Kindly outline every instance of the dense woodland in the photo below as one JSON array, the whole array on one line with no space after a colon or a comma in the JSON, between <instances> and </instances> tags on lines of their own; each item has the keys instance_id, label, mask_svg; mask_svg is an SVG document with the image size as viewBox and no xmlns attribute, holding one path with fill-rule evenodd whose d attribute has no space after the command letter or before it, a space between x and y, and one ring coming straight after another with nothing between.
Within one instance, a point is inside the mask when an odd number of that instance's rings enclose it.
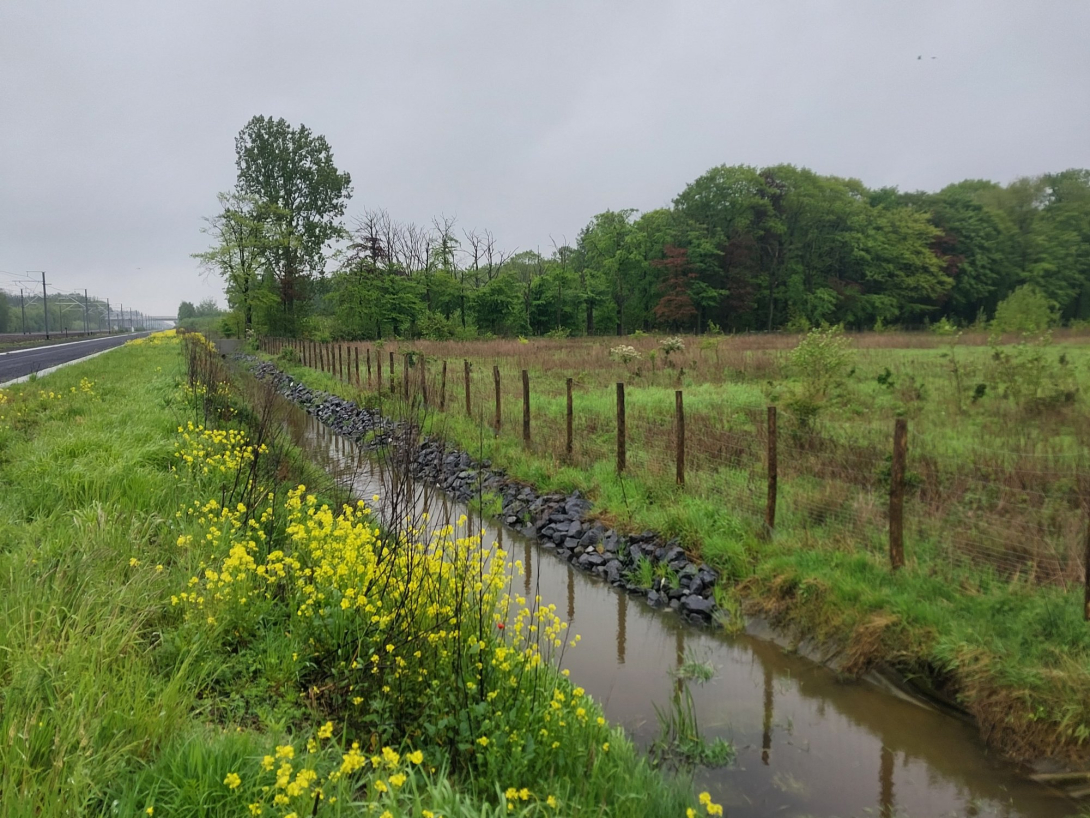
<instances>
[{"instance_id":1,"label":"dense woodland","mask_svg":"<svg viewBox=\"0 0 1090 818\"><path fill-rule=\"evenodd\" d=\"M636 331L761 331L839 323L854 330L944 322L965 325L992 320L999 304L1010 297L1043 306L1056 324L1090 320L1090 171L1076 169L1003 183L966 179L934 192L869 189L859 180L822 175L796 166L716 166L684 187L669 207L643 212L627 208L595 214L571 245L551 245L548 250L510 250L493 233L440 217L425 225L400 222L381 209L345 219L353 188L350 175L337 169L326 138L282 121L255 116L236 139L238 179L234 190L219 195L220 210L204 228L213 245L195 258L224 278L234 331L356 339L396 336L442 338L484 335L627 334Z\"/></svg>"}]
</instances>

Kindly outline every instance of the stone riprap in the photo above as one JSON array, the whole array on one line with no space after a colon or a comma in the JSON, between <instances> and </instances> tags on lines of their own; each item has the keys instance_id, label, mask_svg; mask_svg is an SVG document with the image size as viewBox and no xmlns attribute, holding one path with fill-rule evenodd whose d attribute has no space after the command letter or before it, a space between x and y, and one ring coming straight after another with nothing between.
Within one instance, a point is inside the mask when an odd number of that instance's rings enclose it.
<instances>
[{"instance_id":1,"label":"stone riprap","mask_svg":"<svg viewBox=\"0 0 1090 818\"><path fill-rule=\"evenodd\" d=\"M425 438L417 443L404 424L330 393L306 387L268 362L249 355L234 356L259 379L270 382L277 392L338 434L367 449L411 446L409 468L414 478L429 481L465 504L476 497L494 495L501 502L498 520L578 568L632 594L644 596L651 606L672 608L691 623L707 625L723 614L715 606L713 591L718 574L708 566L692 561L678 542L649 531L638 534L622 534L592 517L592 503L577 491L571 494L539 494L536 489L512 478L486 460L478 461L466 452L452 449L436 438ZM639 585L634 576L639 558L646 558L654 568L665 564L676 578L676 584L656 576L650 588Z\"/></svg>"}]
</instances>

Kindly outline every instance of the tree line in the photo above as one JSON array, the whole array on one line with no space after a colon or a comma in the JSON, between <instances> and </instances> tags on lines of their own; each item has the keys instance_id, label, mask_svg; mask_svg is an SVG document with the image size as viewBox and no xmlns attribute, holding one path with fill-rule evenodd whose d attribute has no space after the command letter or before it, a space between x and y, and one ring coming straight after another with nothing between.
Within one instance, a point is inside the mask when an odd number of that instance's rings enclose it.
<instances>
[{"instance_id":1,"label":"tree line","mask_svg":"<svg viewBox=\"0 0 1090 818\"><path fill-rule=\"evenodd\" d=\"M48 326L51 331L59 333L72 332L83 332L85 327L91 332L106 331L108 322L108 306L106 301L92 296L86 299L82 292L62 293L50 293L48 300ZM36 295L22 299L18 293L13 294L0 290L0 333L40 333L46 329L46 315L42 300ZM117 330L123 323L116 302L109 311L109 326ZM130 312L126 309L126 326L131 326Z\"/></svg>"},{"instance_id":2,"label":"tree line","mask_svg":"<svg viewBox=\"0 0 1090 818\"><path fill-rule=\"evenodd\" d=\"M1003 302L1042 304L1052 322L1090 321L1090 170L1075 169L1002 183L964 180L935 192L870 189L858 180L825 175L791 165L714 167L686 186L669 206L645 212L625 208L596 214L570 244L552 244L548 250L505 250L491 231L463 227L445 216L424 225L400 222L383 210L366 210L346 224L344 216L353 191L350 175L337 169L326 138L284 121L255 116L236 138L237 185L219 196L219 210L205 225L212 246L195 258L224 278L233 326L240 332L364 339L392 336L441 338L493 335L621 335L638 331L763 331L838 323L855 330L946 321L960 326L991 320Z\"/></svg>"}]
</instances>

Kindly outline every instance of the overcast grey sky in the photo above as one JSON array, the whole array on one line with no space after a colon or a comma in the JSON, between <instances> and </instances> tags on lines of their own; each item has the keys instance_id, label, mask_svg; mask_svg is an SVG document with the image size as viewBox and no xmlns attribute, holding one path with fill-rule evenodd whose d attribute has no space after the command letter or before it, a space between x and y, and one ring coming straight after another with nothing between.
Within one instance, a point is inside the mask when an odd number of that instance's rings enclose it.
<instances>
[{"instance_id":1,"label":"overcast grey sky","mask_svg":"<svg viewBox=\"0 0 1090 818\"><path fill-rule=\"evenodd\" d=\"M143 2L4 0L0 4L0 271L47 270L60 287L83 289L154 313L173 314L180 300L222 295L218 281L204 282L190 254L205 248L200 219L215 212L216 194L234 184L234 136L252 115L263 114L306 125L329 138L337 165L352 174L355 192L348 214L383 206L399 219L428 222L433 215L455 216L463 227L488 227L509 249L548 249L551 238L572 240L593 214L608 208L665 206L684 185L713 165L792 163L878 185L932 189L962 178L1010 179L1090 163L1090 2L1059 2L833 2L578 0L207 1Z\"/></svg>"}]
</instances>

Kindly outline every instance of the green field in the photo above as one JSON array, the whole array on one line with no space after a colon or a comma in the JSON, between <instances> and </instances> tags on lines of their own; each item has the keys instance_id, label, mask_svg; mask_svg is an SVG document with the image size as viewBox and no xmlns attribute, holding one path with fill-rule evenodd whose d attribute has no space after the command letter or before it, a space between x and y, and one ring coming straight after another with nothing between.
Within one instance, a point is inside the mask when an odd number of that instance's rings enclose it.
<instances>
[{"instance_id":1,"label":"green field","mask_svg":"<svg viewBox=\"0 0 1090 818\"><path fill-rule=\"evenodd\" d=\"M369 525L362 509L340 512L325 507L321 492L292 491L297 480L322 483L320 475L270 438L263 445L259 416L209 355L186 366L177 340L169 333L0 392L0 703L0 804L4 815L381 815L392 816L683 815L696 796L649 768L622 733L599 719L600 708L558 672L549 650L512 627L506 643L494 626L506 593L507 562L494 553L483 590L456 573L478 565L472 544L451 542L447 585L431 585L422 552ZM565 638L549 613L530 610L543 632ZM365 605L360 598L380 580L387 588ZM354 566L351 583L331 566ZM525 603L507 599L514 622ZM435 707L459 717L444 724Z\"/></svg>"},{"instance_id":2,"label":"green field","mask_svg":"<svg viewBox=\"0 0 1090 818\"><path fill-rule=\"evenodd\" d=\"M683 337L683 348L667 353L661 337L477 342L418 342L342 345L335 378L295 364L318 349L309 343L279 357L281 365L307 381L403 414L406 361L410 396L427 429L544 490L584 490L604 518L629 530L651 529L675 537L722 572L720 603L727 612L758 614L845 648L847 673L887 663L955 698L977 719L988 740L1014 757L1083 756L1090 733L1090 626L1083 618L1084 533L1090 349L1083 332L1062 331L1051 337L989 339L986 334L882 333L822 337L795 353L803 336ZM906 568L893 574L888 555L889 480L895 419L908 423L905 517ZM779 488L775 531L765 532L767 410L777 405ZM616 382L626 383L627 468L622 476L616 470ZM683 391L686 433L685 485L676 485L676 396ZM573 452L566 453L566 379L573 381ZM523 441L522 369L529 378L531 441ZM496 433L494 370L500 372L501 424ZM466 413L464 360L471 362L470 413ZM339 347L330 344L320 352L326 363ZM610 349L629 344L640 357ZM355 355L361 361L359 389L355 383ZM378 391L378 358L385 380Z\"/></svg>"}]
</instances>

